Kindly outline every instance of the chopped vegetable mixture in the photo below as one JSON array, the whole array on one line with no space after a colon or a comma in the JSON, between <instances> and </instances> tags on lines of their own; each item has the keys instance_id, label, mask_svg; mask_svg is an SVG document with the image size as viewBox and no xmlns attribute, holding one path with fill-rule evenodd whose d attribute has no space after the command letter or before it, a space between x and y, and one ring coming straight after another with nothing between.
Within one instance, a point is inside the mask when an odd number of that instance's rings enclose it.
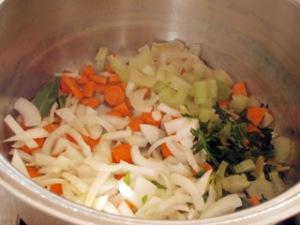
<instances>
[{"instance_id":1,"label":"chopped vegetable mixture","mask_svg":"<svg viewBox=\"0 0 300 225\"><path fill-rule=\"evenodd\" d=\"M156 43L141 48L136 55L125 61L120 55L110 54L107 48L100 48L93 64L85 65L77 71L64 71L56 74L55 78L45 84L31 101L21 97L14 103L14 108L20 115L15 118L8 114L4 120L14 134L4 141L11 143L12 164L23 174L50 191L67 199L104 212L150 219L165 219L186 220L219 216L259 204L285 191L287 187L283 178L290 168L288 163L292 146L291 140L284 136L275 136L271 126L274 119L269 109L250 94L245 81L234 82L225 70L209 68L199 57L200 45L187 46L177 41L164 43Z\"/></svg>"}]
</instances>

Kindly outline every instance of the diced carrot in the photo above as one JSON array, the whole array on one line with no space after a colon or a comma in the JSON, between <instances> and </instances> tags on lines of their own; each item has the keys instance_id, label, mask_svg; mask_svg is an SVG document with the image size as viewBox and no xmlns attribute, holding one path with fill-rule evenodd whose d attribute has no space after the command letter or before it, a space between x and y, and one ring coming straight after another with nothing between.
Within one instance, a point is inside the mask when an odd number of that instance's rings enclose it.
<instances>
[{"instance_id":1,"label":"diced carrot","mask_svg":"<svg viewBox=\"0 0 300 225\"><path fill-rule=\"evenodd\" d=\"M82 74L88 77L96 75L95 69L94 69L92 65L88 64L87 65L86 64L82 70Z\"/></svg>"},{"instance_id":2,"label":"diced carrot","mask_svg":"<svg viewBox=\"0 0 300 225\"><path fill-rule=\"evenodd\" d=\"M114 107L113 106L113 111L121 113L123 116L128 116L130 115L130 111L126 103L124 102L120 104Z\"/></svg>"},{"instance_id":3,"label":"diced carrot","mask_svg":"<svg viewBox=\"0 0 300 225\"><path fill-rule=\"evenodd\" d=\"M39 150L43 145L45 140L45 138L37 138L35 139L34 139L38 145L38 147L34 148L30 148L26 145L24 145L21 147L19 149L29 154L31 154L35 151Z\"/></svg>"},{"instance_id":4,"label":"diced carrot","mask_svg":"<svg viewBox=\"0 0 300 225\"><path fill-rule=\"evenodd\" d=\"M117 85L120 86L123 91L126 91L127 84L124 82L122 82Z\"/></svg>"},{"instance_id":5,"label":"diced carrot","mask_svg":"<svg viewBox=\"0 0 300 225\"><path fill-rule=\"evenodd\" d=\"M153 125L156 126L160 126L161 120L154 120L152 116L152 112L146 112L142 113L141 117L143 121L147 124Z\"/></svg>"},{"instance_id":6,"label":"diced carrot","mask_svg":"<svg viewBox=\"0 0 300 225\"><path fill-rule=\"evenodd\" d=\"M120 144L118 145L112 149L112 159L114 163L119 163L121 161L125 161L129 163L132 163L131 150L131 145L129 144Z\"/></svg>"},{"instance_id":7,"label":"diced carrot","mask_svg":"<svg viewBox=\"0 0 300 225\"><path fill-rule=\"evenodd\" d=\"M260 204L260 200L258 196L254 195L255 196L251 196L249 200L248 199L249 203L253 206L257 206L256 205Z\"/></svg>"},{"instance_id":8,"label":"diced carrot","mask_svg":"<svg viewBox=\"0 0 300 225\"><path fill-rule=\"evenodd\" d=\"M266 109L262 107L250 107L249 109L248 107L247 114L247 118L253 125L258 126L259 126L259 125L262 121L265 115L266 111Z\"/></svg>"},{"instance_id":9,"label":"diced carrot","mask_svg":"<svg viewBox=\"0 0 300 225\"><path fill-rule=\"evenodd\" d=\"M170 150L166 144L167 143L165 143L161 145L161 153L164 158L166 158L173 155Z\"/></svg>"},{"instance_id":10,"label":"diced carrot","mask_svg":"<svg viewBox=\"0 0 300 225\"><path fill-rule=\"evenodd\" d=\"M126 95L125 97L125 92L118 86L116 85L114 85L109 87L105 90L104 95L105 102L111 106L115 106L121 104L123 102L124 102Z\"/></svg>"},{"instance_id":11,"label":"diced carrot","mask_svg":"<svg viewBox=\"0 0 300 225\"><path fill-rule=\"evenodd\" d=\"M95 92L100 93L104 93L105 91L105 90L110 86L106 84L96 83L95 86Z\"/></svg>"},{"instance_id":12,"label":"diced carrot","mask_svg":"<svg viewBox=\"0 0 300 225\"><path fill-rule=\"evenodd\" d=\"M95 82L98 83L102 84L106 84L107 82L107 77L97 75L93 75L93 76L88 77Z\"/></svg>"},{"instance_id":13,"label":"diced carrot","mask_svg":"<svg viewBox=\"0 0 300 225\"><path fill-rule=\"evenodd\" d=\"M66 85L70 90L73 95L78 99L84 98L83 97L83 95L81 91L74 78L67 76L62 76L61 81L66 84Z\"/></svg>"},{"instance_id":14,"label":"diced carrot","mask_svg":"<svg viewBox=\"0 0 300 225\"><path fill-rule=\"evenodd\" d=\"M108 112L105 114L110 115L118 117L123 117L123 115L119 112L113 110Z\"/></svg>"},{"instance_id":15,"label":"diced carrot","mask_svg":"<svg viewBox=\"0 0 300 225\"><path fill-rule=\"evenodd\" d=\"M123 178L126 174L122 173L120 174L116 174L114 175L115 179L119 180Z\"/></svg>"},{"instance_id":16,"label":"diced carrot","mask_svg":"<svg viewBox=\"0 0 300 225\"><path fill-rule=\"evenodd\" d=\"M89 78L83 74L79 75L79 76L76 80L77 83L81 85L86 84L88 81L89 83Z\"/></svg>"},{"instance_id":17,"label":"diced carrot","mask_svg":"<svg viewBox=\"0 0 300 225\"><path fill-rule=\"evenodd\" d=\"M125 201L130 209L131 209L134 214L137 210L136 206L131 202L127 200L125 200Z\"/></svg>"},{"instance_id":18,"label":"diced carrot","mask_svg":"<svg viewBox=\"0 0 300 225\"><path fill-rule=\"evenodd\" d=\"M129 126L131 130L135 132L140 131L140 124L142 124L144 122L142 118L140 117L134 117L130 118L130 120L128 126Z\"/></svg>"},{"instance_id":19,"label":"diced carrot","mask_svg":"<svg viewBox=\"0 0 300 225\"><path fill-rule=\"evenodd\" d=\"M60 196L64 193L63 192L62 184L58 184L60 183L56 184L52 184L50 187L50 191Z\"/></svg>"},{"instance_id":20,"label":"diced carrot","mask_svg":"<svg viewBox=\"0 0 300 225\"><path fill-rule=\"evenodd\" d=\"M218 103L219 107L224 108L228 108L229 104L229 100L225 99L227 100L219 100Z\"/></svg>"},{"instance_id":21,"label":"diced carrot","mask_svg":"<svg viewBox=\"0 0 300 225\"><path fill-rule=\"evenodd\" d=\"M99 143L100 139L101 138L96 139L90 138L92 137L82 135L83 138L87 145L88 144L90 146L91 150L93 150L95 146Z\"/></svg>"},{"instance_id":22,"label":"diced carrot","mask_svg":"<svg viewBox=\"0 0 300 225\"><path fill-rule=\"evenodd\" d=\"M110 73L114 73L114 71L110 64L108 64L107 66L106 64L105 71L106 71Z\"/></svg>"},{"instance_id":23,"label":"diced carrot","mask_svg":"<svg viewBox=\"0 0 300 225\"><path fill-rule=\"evenodd\" d=\"M68 87L66 83L61 80L60 87L61 92L65 93L66 94L70 94L71 92L70 88Z\"/></svg>"},{"instance_id":24,"label":"diced carrot","mask_svg":"<svg viewBox=\"0 0 300 225\"><path fill-rule=\"evenodd\" d=\"M208 163L206 161L202 166L202 168L206 171L208 171L214 168Z\"/></svg>"},{"instance_id":25,"label":"diced carrot","mask_svg":"<svg viewBox=\"0 0 300 225\"><path fill-rule=\"evenodd\" d=\"M101 103L100 99L96 97L91 97L89 98L85 98L81 99L81 103L84 105L88 106L92 108L97 108Z\"/></svg>"},{"instance_id":26,"label":"diced carrot","mask_svg":"<svg viewBox=\"0 0 300 225\"><path fill-rule=\"evenodd\" d=\"M41 176L41 175L36 167L32 166L26 166L26 168L30 177L32 178L36 177Z\"/></svg>"},{"instance_id":27,"label":"diced carrot","mask_svg":"<svg viewBox=\"0 0 300 225\"><path fill-rule=\"evenodd\" d=\"M47 132L51 133L59 127L59 125L55 123L51 123L43 127Z\"/></svg>"},{"instance_id":28,"label":"diced carrot","mask_svg":"<svg viewBox=\"0 0 300 225\"><path fill-rule=\"evenodd\" d=\"M243 82L239 82L235 84L234 85L232 89L233 96L234 95L241 95L248 96L248 95L245 83Z\"/></svg>"},{"instance_id":29,"label":"diced carrot","mask_svg":"<svg viewBox=\"0 0 300 225\"><path fill-rule=\"evenodd\" d=\"M260 131L257 127L250 123L248 123L247 126L247 132L249 133L260 132Z\"/></svg>"},{"instance_id":30,"label":"diced carrot","mask_svg":"<svg viewBox=\"0 0 300 225\"><path fill-rule=\"evenodd\" d=\"M88 82L84 85L82 93L83 93L84 97L92 97L94 96L95 88L95 83L94 81L90 81Z\"/></svg>"},{"instance_id":31,"label":"diced carrot","mask_svg":"<svg viewBox=\"0 0 300 225\"><path fill-rule=\"evenodd\" d=\"M120 82L121 81L118 75L114 73L112 73L109 77L109 83L112 84L116 84Z\"/></svg>"}]
</instances>

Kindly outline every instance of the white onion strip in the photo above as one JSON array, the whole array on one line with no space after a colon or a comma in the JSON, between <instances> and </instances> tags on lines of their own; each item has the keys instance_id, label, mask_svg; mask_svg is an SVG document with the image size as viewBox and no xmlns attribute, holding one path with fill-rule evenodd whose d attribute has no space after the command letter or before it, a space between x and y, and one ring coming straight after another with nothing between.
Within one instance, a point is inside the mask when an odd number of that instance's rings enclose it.
<instances>
[{"instance_id":1,"label":"white onion strip","mask_svg":"<svg viewBox=\"0 0 300 225\"><path fill-rule=\"evenodd\" d=\"M34 126L38 126L41 122L42 120L41 115L39 111L35 105L33 103L26 99L21 97L16 101L14 105L14 109L18 111L22 116L23 117L25 126L29 127Z\"/></svg>"},{"instance_id":2,"label":"white onion strip","mask_svg":"<svg viewBox=\"0 0 300 225\"><path fill-rule=\"evenodd\" d=\"M123 130L119 131L116 131L108 132L102 135L102 140L118 140L126 138L131 136L132 134L131 130Z\"/></svg>"},{"instance_id":3,"label":"white onion strip","mask_svg":"<svg viewBox=\"0 0 300 225\"><path fill-rule=\"evenodd\" d=\"M7 115L4 119L4 121L9 127L16 135L24 135L24 139L27 139L23 142L30 148L34 148L38 147L38 144L32 139L25 134L23 129L15 120L11 115Z\"/></svg>"},{"instance_id":4,"label":"white onion strip","mask_svg":"<svg viewBox=\"0 0 300 225\"><path fill-rule=\"evenodd\" d=\"M153 144L153 145L148 149L147 154L149 157L155 149L161 145L165 143L171 141L175 141L179 139L175 136L177 135L173 135L173 136L164 137L164 138L158 140L154 143Z\"/></svg>"},{"instance_id":5,"label":"white onion strip","mask_svg":"<svg viewBox=\"0 0 300 225\"><path fill-rule=\"evenodd\" d=\"M181 175L177 174L172 174L171 177L171 181L172 179L173 183L181 187L191 195L194 204L196 209L199 211L203 210L204 206L204 201L199 191L194 183L189 179Z\"/></svg>"},{"instance_id":6,"label":"white onion strip","mask_svg":"<svg viewBox=\"0 0 300 225\"><path fill-rule=\"evenodd\" d=\"M24 132L23 134L18 134L9 138L4 140L4 142L21 141L26 142L26 141L38 138L43 138L48 136L48 132L44 129L40 127L35 127L37 128L32 128L25 131Z\"/></svg>"},{"instance_id":7,"label":"white onion strip","mask_svg":"<svg viewBox=\"0 0 300 225\"><path fill-rule=\"evenodd\" d=\"M84 203L86 206L91 207L97 195L98 191L100 188L106 181L109 178L110 174L108 173L99 172L95 178L92 184L90 185L88 193Z\"/></svg>"}]
</instances>

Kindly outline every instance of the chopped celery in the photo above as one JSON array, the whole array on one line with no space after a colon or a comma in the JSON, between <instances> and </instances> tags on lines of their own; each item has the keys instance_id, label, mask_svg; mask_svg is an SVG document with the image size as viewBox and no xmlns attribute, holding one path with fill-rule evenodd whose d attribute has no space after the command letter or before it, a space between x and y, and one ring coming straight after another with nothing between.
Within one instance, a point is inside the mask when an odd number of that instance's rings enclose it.
<instances>
[{"instance_id":1,"label":"chopped celery","mask_svg":"<svg viewBox=\"0 0 300 225\"><path fill-rule=\"evenodd\" d=\"M250 186L246 190L249 195L252 196L258 196L260 199L262 195L267 199L270 199L275 196L272 183L263 178L260 178L256 180L252 182L251 182Z\"/></svg>"},{"instance_id":2,"label":"chopped celery","mask_svg":"<svg viewBox=\"0 0 300 225\"><path fill-rule=\"evenodd\" d=\"M195 116L199 115L200 108L199 107L196 103L195 105L195 103L190 97L186 99L185 103L188 110L190 114Z\"/></svg>"},{"instance_id":3,"label":"chopped celery","mask_svg":"<svg viewBox=\"0 0 300 225\"><path fill-rule=\"evenodd\" d=\"M170 82L170 87L171 87L178 91L183 91L187 93L189 92L189 91L192 87L188 82L178 76L174 75L173 75Z\"/></svg>"},{"instance_id":4,"label":"chopped celery","mask_svg":"<svg viewBox=\"0 0 300 225\"><path fill-rule=\"evenodd\" d=\"M190 83L193 83L200 80L201 78L200 76L190 73L185 73L182 77L183 79Z\"/></svg>"},{"instance_id":5,"label":"chopped celery","mask_svg":"<svg viewBox=\"0 0 300 225\"><path fill-rule=\"evenodd\" d=\"M291 151L292 143L290 139L284 136L280 136L272 140L275 150L275 159L279 162L286 162L290 159L289 158Z\"/></svg>"},{"instance_id":6,"label":"chopped celery","mask_svg":"<svg viewBox=\"0 0 300 225\"><path fill-rule=\"evenodd\" d=\"M261 178L265 178L264 171L264 158L261 156L259 156L256 161L256 168L254 173L257 179Z\"/></svg>"},{"instance_id":7,"label":"chopped celery","mask_svg":"<svg viewBox=\"0 0 300 225\"><path fill-rule=\"evenodd\" d=\"M226 161L222 161L220 165L219 166L218 170L216 172L218 176L223 177L224 177L225 172L228 166L228 163Z\"/></svg>"},{"instance_id":8,"label":"chopped celery","mask_svg":"<svg viewBox=\"0 0 300 225\"><path fill-rule=\"evenodd\" d=\"M217 80L217 87L218 95L218 99L221 100L229 98L230 94L231 94L231 90L229 86L222 81Z\"/></svg>"},{"instance_id":9,"label":"chopped celery","mask_svg":"<svg viewBox=\"0 0 300 225\"><path fill-rule=\"evenodd\" d=\"M203 77L207 71L208 69L206 65L200 60L198 61L194 64L193 63L192 69L193 73L200 77Z\"/></svg>"},{"instance_id":10,"label":"chopped celery","mask_svg":"<svg viewBox=\"0 0 300 225\"><path fill-rule=\"evenodd\" d=\"M241 113L244 109L245 110L248 105L249 101L249 98L247 96L241 95L233 95L231 100L230 105L229 105L232 110L237 113Z\"/></svg>"},{"instance_id":11,"label":"chopped celery","mask_svg":"<svg viewBox=\"0 0 300 225\"><path fill-rule=\"evenodd\" d=\"M217 85L216 80L212 79L208 79L210 80L206 80L207 84L207 89L209 98L213 99L217 97L218 93Z\"/></svg>"},{"instance_id":12,"label":"chopped celery","mask_svg":"<svg viewBox=\"0 0 300 225\"><path fill-rule=\"evenodd\" d=\"M244 174L240 174L242 175L233 175L226 177L225 176L222 180L222 186L225 191L232 193L238 193L243 191L247 188L249 187L250 183L247 179L246 175Z\"/></svg>"},{"instance_id":13,"label":"chopped celery","mask_svg":"<svg viewBox=\"0 0 300 225\"><path fill-rule=\"evenodd\" d=\"M130 72L130 80L136 84L140 86L147 87L153 87L157 80L155 76L149 76L142 73L135 69L132 69Z\"/></svg>"},{"instance_id":14,"label":"chopped celery","mask_svg":"<svg viewBox=\"0 0 300 225\"><path fill-rule=\"evenodd\" d=\"M230 87L233 85L233 81L232 80L228 74L228 73L221 69L216 69L218 70L215 70L213 74L216 80L224 82L224 83Z\"/></svg>"},{"instance_id":15,"label":"chopped celery","mask_svg":"<svg viewBox=\"0 0 300 225\"><path fill-rule=\"evenodd\" d=\"M199 111L199 120L204 123L208 122L214 115L215 114L215 110L212 108L201 107Z\"/></svg>"},{"instance_id":16,"label":"chopped celery","mask_svg":"<svg viewBox=\"0 0 300 225\"><path fill-rule=\"evenodd\" d=\"M203 105L204 104L209 103L211 104L213 100L217 97L217 87L216 80L210 79L208 80L204 80L196 82L193 85L193 92L196 105L197 104Z\"/></svg>"},{"instance_id":17,"label":"chopped celery","mask_svg":"<svg viewBox=\"0 0 300 225\"><path fill-rule=\"evenodd\" d=\"M104 68L104 66L108 52L108 48L101 47L98 51L98 52L95 58L95 66L98 71L102 71Z\"/></svg>"},{"instance_id":18,"label":"chopped celery","mask_svg":"<svg viewBox=\"0 0 300 225\"><path fill-rule=\"evenodd\" d=\"M160 93L159 92L166 87L168 86L161 81L157 81L153 87L152 86L152 90L156 93Z\"/></svg>"},{"instance_id":19,"label":"chopped celery","mask_svg":"<svg viewBox=\"0 0 300 225\"><path fill-rule=\"evenodd\" d=\"M279 194L285 191L286 188L284 183L283 181L279 176L277 171L272 171L274 172L269 173L270 179L273 185L275 193L278 194Z\"/></svg>"},{"instance_id":20,"label":"chopped celery","mask_svg":"<svg viewBox=\"0 0 300 225\"><path fill-rule=\"evenodd\" d=\"M256 169L256 167L254 163L251 159L246 159L248 160L245 160L238 164L234 167L235 173L241 173L248 172L252 171Z\"/></svg>"},{"instance_id":21,"label":"chopped celery","mask_svg":"<svg viewBox=\"0 0 300 225\"><path fill-rule=\"evenodd\" d=\"M169 87L164 87L159 93L159 97L161 102L165 103L173 107L177 108L181 105L183 105L185 100L187 96L187 95L185 92L181 91L177 91Z\"/></svg>"},{"instance_id":22,"label":"chopped celery","mask_svg":"<svg viewBox=\"0 0 300 225\"><path fill-rule=\"evenodd\" d=\"M151 55L150 49L147 45L139 49L139 54L134 57L131 58L129 62L129 65L130 69L135 69L141 71L148 65L153 65L154 63L154 62Z\"/></svg>"},{"instance_id":23,"label":"chopped celery","mask_svg":"<svg viewBox=\"0 0 300 225\"><path fill-rule=\"evenodd\" d=\"M114 71L119 75L122 80L127 81L129 78L129 71L128 67L124 61L118 56L109 55L108 59Z\"/></svg>"},{"instance_id":24,"label":"chopped celery","mask_svg":"<svg viewBox=\"0 0 300 225\"><path fill-rule=\"evenodd\" d=\"M207 85L206 81L197 81L199 82L195 82L193 86L194 98L196 104L202 104L207 102L208 100L208 96Z\"/></svg>"}]
</instances>

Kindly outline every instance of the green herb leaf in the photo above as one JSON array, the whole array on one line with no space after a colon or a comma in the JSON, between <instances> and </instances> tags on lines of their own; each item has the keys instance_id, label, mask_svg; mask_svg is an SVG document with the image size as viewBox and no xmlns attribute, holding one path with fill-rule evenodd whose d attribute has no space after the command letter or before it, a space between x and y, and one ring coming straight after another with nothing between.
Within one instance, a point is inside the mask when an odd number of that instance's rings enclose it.
<instances>
[{"instance_id":1,"label":"green herb leaf","mask_svg":"<svg viewBox=\"0 0 300 225\"><path fill-rule=\"evenodd\" d=\"M148 196L146 195L144 195L141 200L142 200L143 204L145 204L147 202L148 198Z\"/></svg>"},{"instance_id":2,"label":"green herb leaf","mask_svg":"<svg viewBox=\"0 0 300 225\"><path fill-rule=\"evenodd\" d=\"M158 189L162 189L166 190L167 188L163 185L159 183L156 181L151 181Z\"/></svg>"},{"instance_id":3,"label":"green herb leaf","mask_svg":"<svg viewBox=\"0 0 300 225\"><path fill-rule=\"evenodd\" d=\"M43 117L47 116L52 106L57 100L58 96L58 92L60 84L59 80L56 79L55 81L51 81L44 85L38 92L32 101L35 106L37 107L40 112L42 117Z\"/></svg>"},{"instance_id":4,"label":"green herb leaf","mask_svg":"<svg viewBox=\"0 0 300 225\"><path fill-rule=\"evenodd\" d=\"M59 97L58 95L57 101L59 108L61 108L65 107L66 102L67 98L67 96L65 95L60 95Z\"/></svg>"}]
</instances>

